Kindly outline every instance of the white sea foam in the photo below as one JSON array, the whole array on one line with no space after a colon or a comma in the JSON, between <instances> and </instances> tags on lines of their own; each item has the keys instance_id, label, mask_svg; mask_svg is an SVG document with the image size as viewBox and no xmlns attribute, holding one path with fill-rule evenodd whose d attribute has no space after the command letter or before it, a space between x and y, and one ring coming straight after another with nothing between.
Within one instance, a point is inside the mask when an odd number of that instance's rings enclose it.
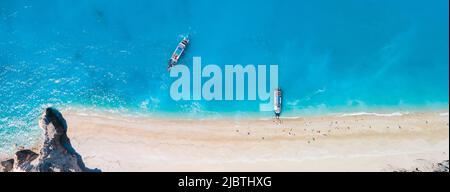
<instances>
[{"instance_id":1,"label":"white sea foam","mask_svg":"<svg viewBox=\"0 0 450 192\"><path fill-rule=\"evenodd\" d=\"M91 116L89 114L81 112L79 112L75 114L78 114L76 115L83 116Z\"/></svg>"},{"instance_id":2,"label":"white sea foam","mask_svg":"<svg viewBox=\"0 0 450 192\"><path fill-rule=\"evenodd\" d=\"M286 117L280 117L280 119L298 119L302 117L299 116L290 116ZM266 118L259 118L257 119L261 121L274 120L274 117L268 117Z\"/></svg>"},{"instance_id":3,"label":"white sea foam","mask_svg":"<svg viewBox=\"0 0 450 192\"><path fill-rule=\"evenodd\" d=\"M286 117L281 117L281 119L298 119L302 117L299 116L290 116Z\"/></svg>"},{"instance_id":4,"label":"white sea foam","mask_svg":"<svg viewBox=\"0 0 450 192\"><path fill-rule=\"evenodd\" d=\"M447 112L445 113L440 113L439 116L449 116L449 113Z\"/></svg>"},{"instance_id":5,"label":"white sea foam","mask_svg":"<svg viewBox=\"0 0 450 192\"><path fill-rule=\"evenodd\" d=\"M342 117L351 116L361 116L365 115L374 116L389 117L398 116L402 116L408 114L409 114L409 112L405 112L401 113L402 112L386 113L374 113L362 112L359 112L355 113L351 113L339 115Z\"/></svg>"}]
</instances>

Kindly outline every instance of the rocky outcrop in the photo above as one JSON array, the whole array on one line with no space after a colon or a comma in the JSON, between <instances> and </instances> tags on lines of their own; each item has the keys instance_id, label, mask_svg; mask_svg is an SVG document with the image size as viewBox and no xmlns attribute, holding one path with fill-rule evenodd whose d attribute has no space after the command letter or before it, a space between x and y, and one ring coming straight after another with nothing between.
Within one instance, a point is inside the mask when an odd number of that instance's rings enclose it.
<instances>
[{"instance_id":1,"label":"rocky outcrop","mask_svg":"<svg viewBox=\"0 0 450 192\"><path fill-rule=\"evenodd\" d=\"M449 172L449 160L447 160L440 163L437 163L437 164L434 169L435 172Z\"/></svg>"},{"instance_id":2,"label":"rocky outcrop","mask_svg":"<svg viewBox=\"0 0 450 192\"><path fill-rule=\"evenodd\" d=\"M409 169L393 169L393 171L398 172L449 172L449 160L445 160L441 162L435 162L435 163L420 159L421 160L418 160L419 163L415 166Z\"/></svg>"},{"instance_id":3,"label":"rocky outcrop","mask_svg":"<svg viewBox=\"0 0 450 192\"><path fill-rule=\"evenodd\" d=\"M0 172L8 172L12 170L13 169L14 159L7 159L9 160L1 161L0 164Z\"/></svg>"},{"instance_id":4,"label":"rocky outcrop","mask_svg":"<svg viewBox=\"0 0 450 192\"><path fill-rule=\"evenodd\" d=\"M95 171L101 171L97 169L92 170L86 167L81 157L71 145L70 140L67 136L67 124L60 112L53 108L46 108L39 121L39 126L44 130L44 141L38 153L28 149L17 151L14 158L1 162L0 171L29 172L72 172Z\"/></svg>"}]
</instances>

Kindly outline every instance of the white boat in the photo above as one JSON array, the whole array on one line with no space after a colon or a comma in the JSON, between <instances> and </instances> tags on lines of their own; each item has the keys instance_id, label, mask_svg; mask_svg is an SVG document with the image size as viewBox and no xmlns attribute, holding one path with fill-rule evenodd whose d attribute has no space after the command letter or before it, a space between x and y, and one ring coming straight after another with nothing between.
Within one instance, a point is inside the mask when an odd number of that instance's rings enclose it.
<instances>
[{"instance_id":1,"label":"white boat","mask_svg":"<svg viewBox=\"0 0 450 192\"><path fill-rule=\"evenodd\" d=\"M174 51L170 59L169 58L168 66L168 70L172 69L170 68L176 65L179 59L182 55L186 48L189 42L189 39L186 37L183 38L183 39L178 45Z\"/></svg>"},{"instance_id":2,"label":"white boat","mask_svg":"<svg viewBox=\"0 0 450 192\"><path fill-rule=\"evenodd\" d=\"M274 112L276 117L278 118L280 116L281 112L282 95L282 92L280 88L278 88L274 90Z\"/></svg>"}]
</instances>

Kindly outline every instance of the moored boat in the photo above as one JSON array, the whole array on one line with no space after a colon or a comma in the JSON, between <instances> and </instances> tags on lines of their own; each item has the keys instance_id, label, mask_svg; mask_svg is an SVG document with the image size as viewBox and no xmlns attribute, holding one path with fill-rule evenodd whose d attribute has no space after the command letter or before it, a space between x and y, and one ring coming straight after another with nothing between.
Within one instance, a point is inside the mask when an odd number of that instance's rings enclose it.
<instances>
[{"instance_id":1,"label":"moored boat","mask_svg":"<svg viewBox=\"0 0 450 192\"><path fill-rule=\"evenodd\" d=\"M183 38L183 39L178 45L174 51L170 59L169 58L168 66L168 70L172 69L170 68L174 66L175 66L180 58L184 52L186 48L189 43L189 39L186 37Z\"/></svg>"},{"instance_id":2,"label":"moored boat","mask_svg":"<svg viewBox=\"0 0 450 192\"><path fill-rule=\"evenodd\" d=\"M282 96L282 92L280 88L278 88L274 90L274 109L275 117L278 119L281 113L281 108Z\"/></svg>"}]
</instances>

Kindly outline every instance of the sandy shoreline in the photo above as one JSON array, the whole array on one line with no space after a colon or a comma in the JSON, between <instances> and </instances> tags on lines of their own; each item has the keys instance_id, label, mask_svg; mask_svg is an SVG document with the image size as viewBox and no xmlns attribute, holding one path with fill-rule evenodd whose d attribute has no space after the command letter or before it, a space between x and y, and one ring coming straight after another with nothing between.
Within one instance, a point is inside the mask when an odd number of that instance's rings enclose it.
<instances>
[{"instance_id":1,"label":"sandy shoreline","mask_svg":"<svg viewBox=\"0 0 450 192\"><path fill-rule=\"evenodd\" d=\"M448 111L415 113L402 115L382 116L367 114L344 116L322 116L284 119L281 126L269 120L234 119L194 120L157 119L146 117L128 117L115 114L90 115L71 110L62 112L68 123L68 135L74 147L82 155L87 167L99 168L103 171L388 171L401 168L408 169L429 162L438 162L449 159L449 142Z\"/></svg>"}]
</instances>

